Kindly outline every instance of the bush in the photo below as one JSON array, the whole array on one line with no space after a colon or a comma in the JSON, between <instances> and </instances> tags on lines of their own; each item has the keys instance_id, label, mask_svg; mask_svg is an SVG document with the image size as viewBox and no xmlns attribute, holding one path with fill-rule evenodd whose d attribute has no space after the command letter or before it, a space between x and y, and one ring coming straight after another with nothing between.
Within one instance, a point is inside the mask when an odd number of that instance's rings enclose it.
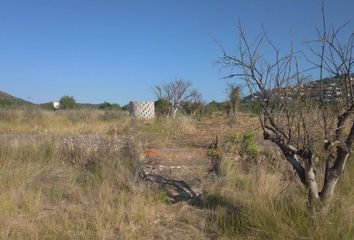
<instances>
[{"instance_id":1,"label":"bush","mask_svg":"<svg viewBox=\"0 0 354 240\"><path fill-rule=\"evenodd\" d=\"M115 104L112 104L108 102L104 102L100 104L99 105L99 109L104 110L121 110L122 108L119 104L113 103Z\"/></svg>"},{"instance_id":2,"label":"bush","mask_svg":"<svg viewBox=\"0 0 354 240\"><path fill-rule=\"evenodd\" d=\"M160 99L156 101L155 102L155 111L157 116L166 116L171 114L171 106L172 108L170 101L166 99Z\"/></svg>"},{"instance_id":3,"label":"bush","mask_svg":"<svg viewBox=\"0 0 354 240\"><path fill-rule=\"evenodd\" d=\"M74 109L76 106L76 102L73 96L63 96L60 100L60 108L63 109Z\"/></svg>"},{"instance_id":4,"label":"bush","mask_svg":"<svg viewBox=\"0 0 354 240\"><path fill-rule=\"evenodd\" d=\"M253 157L257 156L258 150L255 140L255 135L252 133L248 133L244 134L239 144L239 151L240 155L245 155Z\"/></svg>"},{"instance_id":5,"label":"bush","mask_svg":"<svg viewBox=\"0 0 354 240\"><path fill-rule=\"evenodd\" d=\"M255 116L257 116L259 115L261 111L260 102L258 101L251 102L243 101L242 103L241 101L240 109L242 112L246 112L250 113Z\"/></svg>"},{"instance_id":6,"label":"bush","mask_svg":"<svg viewBox=\"0 0 354 240\"><path fill-rule=\"evenodd\" d=\"M11 100L7 99L0 99L0 107L10 107L13 103Z\"/></svg>"},{"instance_id":7,"label":"bush","mask_svg":"<svg viewBox=\"0 0 354 240\"><path fill-rule=\"evenodd\" d=\"M225 151L233 153L237 153L242 156L256 157L258 155L259 151L255 140L256 138L254 133L250 133L250 132L243 134L241 138L235 133L235 132L231 131L227 133L227 143L225 146Z\"/></svg>"}]
</instances>

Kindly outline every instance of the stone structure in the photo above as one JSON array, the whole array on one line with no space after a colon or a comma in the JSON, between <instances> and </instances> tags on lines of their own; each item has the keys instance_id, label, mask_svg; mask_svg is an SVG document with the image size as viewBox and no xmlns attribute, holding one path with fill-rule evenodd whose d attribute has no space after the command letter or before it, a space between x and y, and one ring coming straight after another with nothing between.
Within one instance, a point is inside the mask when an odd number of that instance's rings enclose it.
<instances>
[{"instance_id":1,"label":"stone structure","mask_svg":"<svg viewBox=\"0 0 354 240\"><path fill-rule=\"evenodd\" d=\"M135 119L151 119L155 117L155 109L154 102L150 101L132 101L134 102L130 102L130 112L131 116Z\"/></svg>"}]
</instances>

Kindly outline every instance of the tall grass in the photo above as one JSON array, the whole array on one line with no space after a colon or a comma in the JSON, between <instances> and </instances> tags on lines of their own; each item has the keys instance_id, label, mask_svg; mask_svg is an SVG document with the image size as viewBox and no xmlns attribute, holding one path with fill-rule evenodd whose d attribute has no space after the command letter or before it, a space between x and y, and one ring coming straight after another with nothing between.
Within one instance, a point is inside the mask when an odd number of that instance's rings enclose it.
<instances>
[{"instance_id":1,"label":"tall grass","mask_svg":"<svg viewBox=\"0 0 354 240\"><path fill-rule=\"evenodd\" d=\"M121 150L111 150L96 142L96 149L92 150L92 146L85 146L77 144L72 147L64 144L58 144L49 139L43 143L29 142L15 145L1 141L0 150L0 239L139 239L149 227L158 212L159 207L163 202L155 193L140 187L135 181L135 171L131 153Z\"/></svg>"},{"instance_id":2,"label":"tall grass","mask_svg":"<svg viewBox=\"0 0 354 240\"><path fill-rule=\"evenodd\" d=\"M352 180L354 176L353 168L354 164L352 158L345 174L339 184L338 195L333 199L329 209L324 213L315 215L309 210L305 191L302 187L295 184L289 184L289 180L284 179L280 173L272 171L267 167L260 164L254 166L251 170L246 172L242 170L241 162L235 162L230 158L224 158L222 166L225 176L209 187L206 196L206 205L214 211L211 217L213 223L219 234L227 239L349 239L354 239L354 206L353 197L354 189Z\"/></svg>"},{"instance_id":3,"label":"tall grass","mask_svg":"<svg viewBox=\"0 0 354 240\"><path fill-rule=\"evenodd\" d=\"M82 134L105 134L114 126L119 126L126 123L129 119L128 113L121 111L105 111L93 109L65 110L51 111L34 108L20 109L17 110L13 109L0 109L0 133L5 134L30 134L34 133L43 134L77 135Z\"/></svg>"},{"instance_id":4,"label":"tall grass","mask_svg":"<svg viewBox=\"0 0 354 240\"><path fill-rule=\"evenodd\" d=\"M0 110L0 133L6 134L0 138L0 239L218 239L354 239L354 158L349 159L346 171L338 183L337 194L328 210L321 215L314 215L308 210L305 190L293 180L292 171L284 165L280 155L275 151L257 145L259 132L247 136L251 125L255 130L255 119L244 116L231 125L221 118L194 120L187 117L172 119L165 118L148 121L133 121L124 113L109 113L97 110L49 111L30 109L28 110ZM165 190L137 182L138 161L139 155L147 144L152 144L157 147L164 144L177 144L184 139L192 136L194 141L200 141L201 129L206 139L214 141L216 133L225 135L220 137L220 148L222 175L215 180L204 180L203 206L195 207L182 202L174 205L170 205ZM121 144L120 135L133 135L126 144ZM39 133L40 138L23 137L24 133ZM13 140L8 135L16 135ZM223 143L224 139L230 143Z\"/></svg>"},{"instance_id":5,"label":"tall grass","mask_svg":"<svg viewBox=\"0 0 354 240\"><path fill-rule=\"evenodd\" d=\"M194 134L198 131L196 125L197 125L196 120L186 116L180 116L176 118L170 118L162 117L147 121L134 121L133 123L135 130L139 133L139 137L150 144L157 146L165 145L169 140L174 140L183 138L186 136Z\"/></svg>"}]
</instances>

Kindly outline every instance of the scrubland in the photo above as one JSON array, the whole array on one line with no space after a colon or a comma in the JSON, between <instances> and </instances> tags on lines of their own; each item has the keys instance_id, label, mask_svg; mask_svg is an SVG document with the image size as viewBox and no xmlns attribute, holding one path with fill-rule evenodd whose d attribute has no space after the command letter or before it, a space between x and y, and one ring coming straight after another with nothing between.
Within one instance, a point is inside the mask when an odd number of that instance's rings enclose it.
<instances>
[{"instance_id":1,"label":"scrubland","mask_svg":"<svg viewBox=\"0 0 354 240\"><path fill-rule=\"evenodd\" d=\"M103 111L88 109L61 111L47 111L34 109L0 110L0 239L7 239L354 239L354 157L348 161L348 166L339 184L337 197L331 200L340 204L332 204L323 214L314 214L308 211L306 194L293 171L284 161L275 147L262 140L257 118L245 113L232 120L225 116L205 116L195 119L185 116L174 119L161 118L149 121L132 121L126 112ZM149 150L177 146L205 149L207 159L219 159L220 171L218 175L212 174L206 169L199 202L183 201L174 204L165 188L145 183L141 178L140 171ZM218 136L218 146L214 146L216 136Z\"/></svg>"}]
</instances>

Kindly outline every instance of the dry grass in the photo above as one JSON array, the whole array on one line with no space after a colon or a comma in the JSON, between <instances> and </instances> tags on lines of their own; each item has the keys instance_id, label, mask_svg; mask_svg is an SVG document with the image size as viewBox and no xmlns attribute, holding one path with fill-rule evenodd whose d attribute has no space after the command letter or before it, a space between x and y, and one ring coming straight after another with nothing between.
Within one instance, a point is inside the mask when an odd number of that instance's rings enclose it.
<instances>
[{"instance_id":1,"label":"dry grass","mask_svg":"<svg viewBox=\"0 0 354 240\"><path fill-rule=\"evenodd\" d=\"M125 113L107 113L97 110L83 110L50 112L34 109L26 110L0 110L0 239L7 239L275 239L354 239L354 189L352 180L354 176L354 159L350 158L348 167L337 189L338 196L333 200L337 207L332 207L323 215L314 217L307 209L305 191L291 178L291 169L284 165L280 155L266 144L259 146L258 119L247 115L241 116L235 121L220 116L196 120L185 117L176 119L158 119L150 121L131 121ZM215 179L205 179L203 201L203 206L192 206L185 202L170 205L167 194L164 190L137 182L137 172L140 166L138 159L144 150L153 157L155 148L167 145L184 145L203 146L208 143L214 143L216 134L219 136L222 158L221 166L223 175ZM254 132L258 149L257 154L248 155L247 151L240 157L240 141L247 132Z\"/></svg>"},{"instance_id":2,"label":"dry grass","mask_svg":"<svg viewBox=\"0 0 354 240\"><path fill-rule=\"evenodd\" d=\"M17 110L2 110L0 114L0 134L31 134L35 133L44 134L51 134L70 135L105 134L118 123L121 128L127 127L127 125L129 118L127 112L115 113L110 114L100 110L88 109L57 111L48 111L40 110L33 108L35 109Z\"/></svg>"},{"instance_id":3,"label":"dry grass","mask_svg":"<svg viewBox=\"0 0 354 240\"><path fill-rule=\"evenodd\" d=\"M222 166L224 176L214 183L206 188L205 202L209 208L213 209L211 219L219 235L226 239L336 239L354 239L354 233L354 194L354 189L352 182L354 175L354 158L352 157L344 178L340 181L337 195L328 209L323 213L314 215L308 208L305 190L301 185L297 185L293 180L289 180L289 172L280 165L275 169L260 161L255 163L245 171L243 160L248 162L249 158L234 160L236 159L229 156L223 159Z\"/></svg>"},{"instance_id":4,"label":"dry grass","mask_svg":"<svg viewBox=\"0 0 354 240\"><path fill-rule=\"evenodd\" d=\"M168 238L167 230L160 226L161 222L171 225L179 222L181 230L188 226L191 221L197 222L195 218L189 220L173 214L178 212L178 205L169 209L164 193L159 190L147 189L136 183L136 170L133 158L134 153L127 152L127 148L115 148L99 142L94 142L85 146L79 139L75 144L71 138L66 142L58 144L50 140L40 143L32 142L16 145L4 142L1 143L0 165L0 226L0 239L149 239L155 236L164 236ZM192 227L189 231L195 236L203 234Z\"/></svg>"}]
</instances>

